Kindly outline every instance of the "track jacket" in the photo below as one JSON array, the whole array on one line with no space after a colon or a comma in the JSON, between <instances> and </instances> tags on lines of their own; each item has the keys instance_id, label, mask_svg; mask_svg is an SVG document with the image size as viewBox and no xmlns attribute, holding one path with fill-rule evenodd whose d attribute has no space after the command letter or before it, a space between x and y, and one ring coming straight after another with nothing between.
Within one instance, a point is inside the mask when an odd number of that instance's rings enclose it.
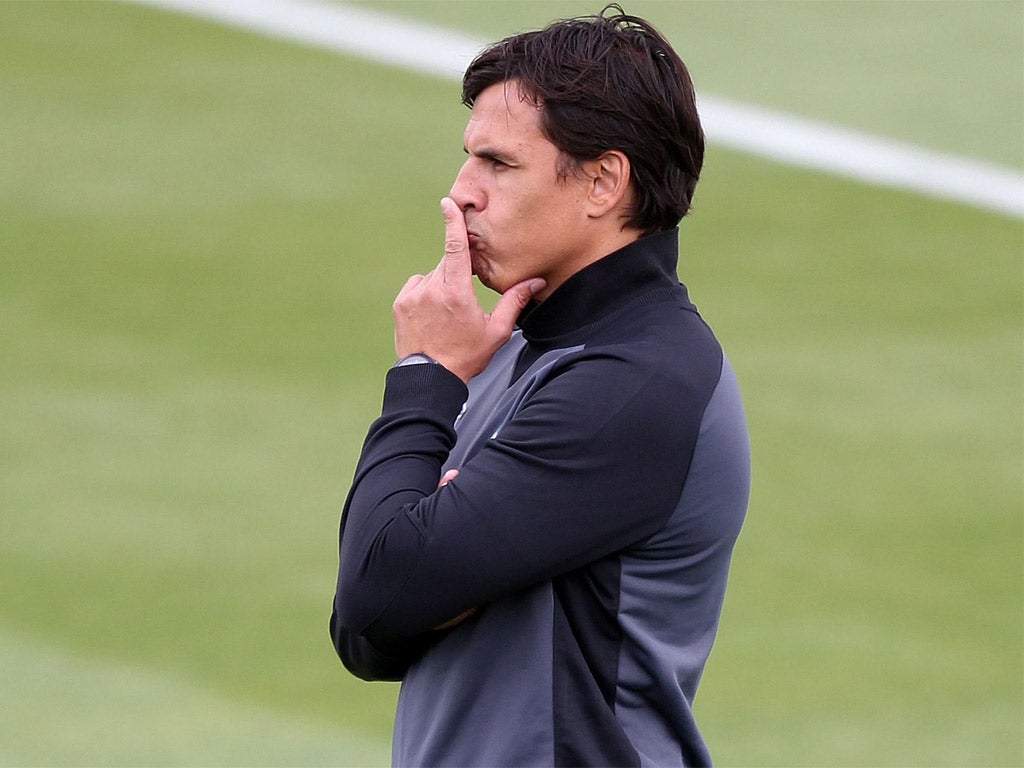
<instances>
[{"instance_id":1,"label":"track jacket","mask_svg":"<svg viewBox=\"0 0 1024 768\"><path fill-rule=\"evenodd\" d=\"M544 303L527 306L513 335L469 386L438 364L395 367L387 375L382 414L370 427L342 517L339 572L331 628L334 645L347 668L363 679L402 679L392 746L396 766L558 766L697 765L711 762L690 707L717 628L732 549L745 515L749 488L749 446L740 396L731 367L676 276L677 231L643 238L583 269L557 288ZM433 629L468 610L476 612L451 629ZM437 489L443 471L459 468L457 479Z\"/></svg>"}]
</instances>

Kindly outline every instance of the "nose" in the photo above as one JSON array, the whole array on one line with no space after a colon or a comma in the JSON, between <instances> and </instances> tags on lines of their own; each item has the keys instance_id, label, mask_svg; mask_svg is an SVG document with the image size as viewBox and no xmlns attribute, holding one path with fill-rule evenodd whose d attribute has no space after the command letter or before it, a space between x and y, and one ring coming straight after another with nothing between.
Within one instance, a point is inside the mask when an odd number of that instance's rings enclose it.
<instances>
[{"instance_id":1,"label":"nose","mask_svg":"<svg viewBox=\"0 0 1024 768\"><path fill-rule=\"evenodd\" d=\"M465 213L468 209L472 208L478 211L483 209L486 203L486 197L473 168L473 158L468 158L461 167L449 191L449 196L459 207Z\"/></svg>"}]
</instances>

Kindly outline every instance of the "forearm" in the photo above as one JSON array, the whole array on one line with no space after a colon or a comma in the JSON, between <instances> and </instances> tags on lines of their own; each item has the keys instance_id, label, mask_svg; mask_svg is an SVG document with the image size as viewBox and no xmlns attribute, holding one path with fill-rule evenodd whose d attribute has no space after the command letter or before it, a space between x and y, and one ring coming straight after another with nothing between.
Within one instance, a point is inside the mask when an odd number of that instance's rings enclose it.
<instances>
[{"instance_id":1,"label":"forearm","mask_svg":"<svg viewBox=\"0 0 1024 768\"><path fill-rule=\"evenodd\" d=\"M443 464L456 439L453 424L467 394L463 382L439 365L419 365L395 369L388 373L382 416L372 424L362 452L342 518L334 621L347 632L363 635L401 590L410 570L414 567L423 543L422 531L406 515L407 510L436 491ZM433 626L453 617L440 614Z\"/></svg>"}]
</instances>

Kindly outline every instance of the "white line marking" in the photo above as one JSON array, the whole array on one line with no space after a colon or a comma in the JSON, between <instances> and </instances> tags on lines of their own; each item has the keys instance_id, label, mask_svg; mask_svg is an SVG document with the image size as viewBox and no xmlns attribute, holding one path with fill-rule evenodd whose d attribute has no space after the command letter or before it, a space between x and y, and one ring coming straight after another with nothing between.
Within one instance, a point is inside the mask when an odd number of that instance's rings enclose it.
<instances>
[{"instance_id":1,"label":"white line marking","mask_svg":"<svg viewBox=\"0 0 1024 768\"><path fill-rule=\"evenodd\" d=\"M869 135L818 122L737 103L703 94L699 98L701 118L709 142L794 165L815 169L874 184L915 192L1024 219L1024 172ZM329 4L316 0L130 0L136 2L185 13L307 45L340 52L434 76L458 80L466 66L487 42L443 28L361 8Z\"/></svg>"},{"instance_id":2,"label":"white line marking","mask_svg":"<svg viewBox=\"0 0 1024 768\"><path fill-rule=\"evenodd\" d=\"M461 81L462 73L475 56L487 43L438 26L433 26L370 10L313 0L128 0L134 2L188 14L314 47L340 52L426 74Z\"/></svg>"},{"instance_id":3,"label":"white line marking","mask_svg":"<svg viewBox=\"0 0 1024 768\"><path fill-rule=\"evenodd\" d=\"M835 126L731 102L720 98L699 96L699 110L709 141L790 164L816 169L878 185L910 191L1024 218L1024 174L988 163L949 154L939 153L906 143L871 136Z\"/></svg>"}]
</instances>

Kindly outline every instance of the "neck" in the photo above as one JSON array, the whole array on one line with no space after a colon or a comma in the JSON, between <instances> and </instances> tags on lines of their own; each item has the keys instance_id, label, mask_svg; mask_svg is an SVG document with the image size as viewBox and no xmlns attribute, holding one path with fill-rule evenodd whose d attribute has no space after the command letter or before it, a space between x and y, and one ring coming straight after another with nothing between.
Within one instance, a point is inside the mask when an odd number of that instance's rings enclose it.
<instances>
[{"instance_id":1,"label":"neck","mask_svg":"<svg viewBox=\"0 0 1024 768\"><path fill-rule=\"evenodd\" d=\"M610 227L595 236L590 246L582 250L579 257L572 260L565 271L558 279L550 280L543 290L534 296L534 301L538 303L542 302L566 280L581 270L636 241L643 235L638 229L620 227L616 225L614 229Z\"/></svg>"}]
</instances>

